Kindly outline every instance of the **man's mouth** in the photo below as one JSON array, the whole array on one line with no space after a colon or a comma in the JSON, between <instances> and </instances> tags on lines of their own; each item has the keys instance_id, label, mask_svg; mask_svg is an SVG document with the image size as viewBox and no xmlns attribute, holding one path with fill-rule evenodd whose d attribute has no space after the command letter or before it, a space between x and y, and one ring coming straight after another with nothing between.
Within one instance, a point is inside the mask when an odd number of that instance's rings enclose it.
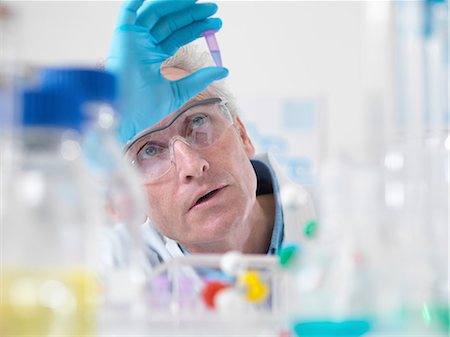
<instances>
[{"instance_id":1,"label":"man's mouth","mask_svg":"<svg viewBox=\"0 0 450 337\"><path fill-rule=\"evenodd\" d=\"M202 196L192 205L191 209L197 206L206 202L214 197L217 193L223 189L223 187L217 189L215 189L209 192Z\"/></svg>"}]
</instances>

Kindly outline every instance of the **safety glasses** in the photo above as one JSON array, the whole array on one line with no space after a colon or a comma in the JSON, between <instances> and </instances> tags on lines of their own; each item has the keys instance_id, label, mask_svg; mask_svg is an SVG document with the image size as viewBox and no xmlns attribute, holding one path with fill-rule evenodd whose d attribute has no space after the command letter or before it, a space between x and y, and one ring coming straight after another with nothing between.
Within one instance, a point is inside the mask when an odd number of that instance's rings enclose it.
<instances>
[{"instance_id":1,"label":"safety glasses","mask_svg":"<svg viewBox=\"0 0 450 337\"><path fill-rule=\"evenodd\" d=\"M227 129L233 125L233 118L226 105L226 101L221 98L208 98L191 103L177 112L171 120L164 125L149 130L140 135L127 146L126 150L126 154L130 159L133 165L137 167L142 174L144 179L144 183L151 183L156 181L166 174L174 164L174 152L173 147L175 142L179 140L188 145L193 149L198 150L206 149L219 140Z\"/></svg>"}]
</instances>

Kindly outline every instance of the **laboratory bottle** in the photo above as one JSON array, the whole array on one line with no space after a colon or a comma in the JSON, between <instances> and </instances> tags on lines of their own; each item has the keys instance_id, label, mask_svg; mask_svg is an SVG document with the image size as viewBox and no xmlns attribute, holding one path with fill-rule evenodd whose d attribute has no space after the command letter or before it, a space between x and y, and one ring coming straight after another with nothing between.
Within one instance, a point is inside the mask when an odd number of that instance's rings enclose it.
<instances>
[{"instance_id":1,"label":"laboratory bottle","mask_svg":"<svg viewBox=\"0 0 450 337\"><path fill-rule=\"evenodd\" d=\"M93 336L95 329L97 299L100 290L96 274L100 254L98 250L99 235L103 220L102 211L89 174L82 160L80 130L82 117L74 98L75 92L68 94L38 90L24 92L22 102L22 121L20 126L14 130L14 150L9 167L11 171L9 175L10 183L2 185L1 241L2 253L2 273L0 311L0 330L2 336L32 335L37 336Z\"/></svg>"},{"instance_id":2,"label":"laboratory bottle","mask_svg":"<svg viewBox=\"0 0 450 337\"><path fill-rule=\"evenodd\" d=\"M374 305L376 289L376 276L378 244L374 227L377 217L378 175L373 166L358 162L351 158L343 157L323 164L321 170L318 195L318 226L314 244L306 251L301 251L291 273L293 278L290 282L293 294L289 308L290 323L295 334L299 336L321 335L326 336L340 335L351 336L361 336L371 331L374 314Z\"/></svg>"},{"instance_id":3,"label":"laboratory bottle","mask_svg":"<svg viewBox=\"0 0 450 337\"><path fill-rule=\"evenodd\" d=\"M68 67L66 68L46 68L41 71L41 85L47 88L77 90L80 94L80 107L86 121L83 127L83 150L86 161L98 183L106 205L114 217L115 221L125 225L134 237L139 237L140 226L145 220L145 199L140 182L139 174L125 158L122 147L117 136L117 116L115 107L117 99L117 85L115 76L111 73L89 68L82 68ZM128 260L125 256L116 263L127 263L123 259Z\"/></svg>"},{"instance_id":4,"label":"laboratory bottle","mask_svg":"<svg viewBox=\"0 0 450 337\"><path fill-rule=\"evenodd\" d=\"M398 317L402 325L402 333L416 333L426 335L448 335L448 329L448 209L448 153L448 104L442 104L448 99L447 86L444 73L448 73L448 61L446 55L448 51L448 9L445 1L422 1L420 2L397 2L393 4L395 28L393 33L398 42L395 52L396 59L401 61L396 72L396 113L398 117L397 134L387 147L383 162L385 178L385 211L386 217L385 228L390 230L391 251L397 258L396 268L402 270L403 276L397 284L401 297L397 306Z\"/></svg>"},{"instance_id":5,"label":"laboratory bottle","mask_svg":"<svg viewBox=\"0 0 450 337\"><path fill-rule=\"evenodd\" d=\"M425 152L424 158L427 192L425 209L427 215L423 224L423 230L428 237L431 249L430 263L434 272L431 282L431 292L432 304L430 309L431 313L431 320L448 335L450 331L449 320L449 265L448 261L449 241L449 228L448 224L449 214L450 176L450 118L448 80L450 72L448 30L448 0L426 0L424 10L425 20L424 35L426 92L425 93L426 123L427 129L424 148Z\"/></svg>"},{"instance_id":6,"label":"laboratory bottle","mask_svg":"<svg viewBox=\"0 0 450 337\"><path fill-rule=\"evenodd\" d=\"M448 227L446 222L448 211L448 159L449 151L445 149L444 141L438 142L438 138L400 136L396 143L391 143L386 152L384 159L385 221L383 225L384 233L385 251L390 253L390 260L386 259L386 267L390 262L391 275L397 273L397 286L399 298L392 314L397 317L403 333L420 333L426 335L445 335L448 328L448 259Z\"/></svg>"},{"instance_id":7,"label":"laboratory bottle","mask_svg":"<svg viewBox=\"0 0 450 337\"><path fill-rule=\"evenodd\" d=\"M42 86L56 90L63 88L80 92L80 108L85 120L83 127L83 153L85 161L96 183L97 190L103 203L104 208L108 210L108 219L109 225L104 232L106 247L100 276L103 281L104 293L100 327L101 333L116 333L120 331L127 332L132 324L138 324L147 306L145 292L146 274L150 267L145 255L141 230L142 225L145 221L145 197L141 187L139 174L126 158L117 136L117 116L115 110L117 97L116 78L111 73L94 69L69 67L65 68L44 68L41 73Z\"/></svg>"}]
</instances>

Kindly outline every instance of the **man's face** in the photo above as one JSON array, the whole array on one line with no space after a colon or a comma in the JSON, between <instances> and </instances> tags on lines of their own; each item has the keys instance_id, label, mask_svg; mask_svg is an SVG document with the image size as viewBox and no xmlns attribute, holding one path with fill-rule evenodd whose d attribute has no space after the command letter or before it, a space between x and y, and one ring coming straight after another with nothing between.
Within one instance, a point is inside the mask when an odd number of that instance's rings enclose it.
<instances>
[{"instance_id":1,"label":"man's face","mask_svg":"<svg viewBox=\"0 0 450 337\"><path fill-rule=\"evenodd\" d=\"M145 185L149 201L149 217L160 232L170 238L175 240L188 249L198 251L223 242L233 242L234 238L248 235L249 230L246 222L255 204L256 196L256 176L249 159L254 153L254 148L239 117L234 125L227 129L221 138L212 145L205 149L196 150L181 141L174 141L173 146L173 154L174 164L168 172L157 181ZM188 75L185 71L174 68L164 70L164 75L171 80L180 78ZM204 95L199 94L198 99L208 98Z\"/></svg>"}]
</instances>

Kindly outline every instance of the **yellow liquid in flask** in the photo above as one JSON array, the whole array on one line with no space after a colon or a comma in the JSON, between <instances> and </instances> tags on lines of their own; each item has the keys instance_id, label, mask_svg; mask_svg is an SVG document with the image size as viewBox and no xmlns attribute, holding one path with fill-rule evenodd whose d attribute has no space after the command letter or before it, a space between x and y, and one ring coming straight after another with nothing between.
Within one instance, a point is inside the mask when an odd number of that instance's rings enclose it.
<instances>
[{"instance_id":1,"label":"yellow liquid in flask","mask_svg":"<svg viewBox=\"0 0 450 337\"><path fill-rule=\"evenodd\" d=\"M39 336L54 336L81 337L94 335L96 308L98 304L99 286L94 274L82 268L76 268L57 270L30 268L13 268L3 267L0 276L0 337Z\"/></svg>"}]
</instances>

